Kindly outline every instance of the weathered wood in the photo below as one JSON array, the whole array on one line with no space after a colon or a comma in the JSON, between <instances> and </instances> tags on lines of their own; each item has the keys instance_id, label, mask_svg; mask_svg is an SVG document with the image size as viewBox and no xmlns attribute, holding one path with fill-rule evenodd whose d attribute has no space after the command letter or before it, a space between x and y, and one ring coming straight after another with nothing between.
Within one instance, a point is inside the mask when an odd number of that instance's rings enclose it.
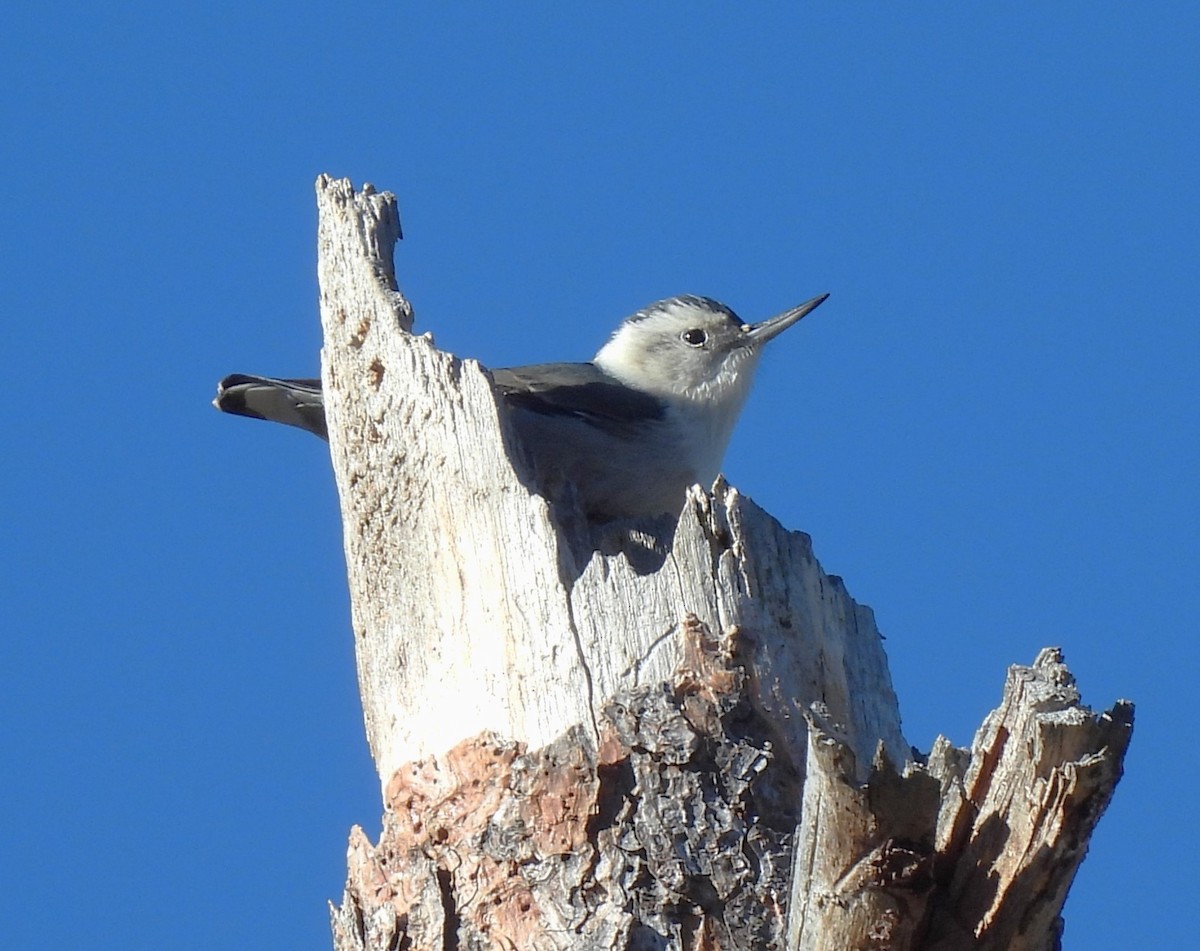
<instances>
[{"instance_id":1,"label":"weathered wood","mask_svg":"<svg viewBox=\"0 0 1200 951\"><path fill-rule=\"evenodd\" d=\"M1132 733L1133 705L1123 700L1099 716L1082 705L1075 682L1057 649L1044 649L1031 667L1010 667L1002 704L988 716L975 738L968 761L940 738L929 760L929 771L941 780L943 793L937 829L938 878L942 886L934 903L928 947L942 951L973 946L1028 951L1055 948L1062 923L1059 914L1094 828L1109 802L1122 770L1123 758ZM963 941L960 932L965 928L981 939L977 946Z\"/></svg>"},{"instance_id":2,"label":"weathered wood","mask_svg":"<svg viewBox=\"0 0 1200 951\"><path fill-rule=\"evenodd\" d=\"M807 764L795 764L773 740L770 720L754 707L734 634L717 641L692 617L679 632L685 658L669 683L622 690L602 711L599 747L579 727L538 751L488 734L466 740L444 755L415 762L393 776L386 794L383 834L376 847L354 830L346 895L333 917L337 949L465 947L582 949L784 948L823 951L864 948L1054 949L1062 926L1058 914L1088 838L1112 791L1132 725L1127 703L1097 717L1080 706L1056 651L1043 652L1032 668L1013 667L1002 704L987 720L969 752L939 741L928 767L911 763L900 773L880 754L864 783L850 749L818 712L812 712Z\"/></svg>"},{"instance_id":3,"label":"weathered wood","mask_svg":"<svg viewBox=\"0 0 1200 951\"><path fill-rule=\"evenodd\" d=\"M1014 668L1005 697L968 752L939 741L927 765L911 762L874 617L816 563L808 536L788 531L722 481L681 501L681 517L636 525L590 526L566 499L544 500L484 368L436 350L429 339L411 336L411 310L395 288L391 249L399 233L394 197L323 177L318 184L323 373L333 461L341 500L360 685L368 736L385 794L380 843L352 834L346 895L332 915L336 949L455 948L669 949L1053 947L1061 904L1092 828L1115 786L1132 716L1127 704L1098 719L1080 705L1058 655L1044 654L1032 668Z\"/></svg>"},{"instance_id":4,"label":"weathered wood","mask_svg":"<svg viewBox=\"0 0 1200 951\"><path fill-rule=\"evenodd\" d=\"M1059 651L1047 648L1030 667L1011 667L1001 705L988 716L968 751L939 738L925 764L911 763L900 773L879 757L866 784L857 784L849 747L815 716L797 847L789 949L918 948L934 951L1047 951L1057 947L1062 928L1060 911L1091 834L1113 793L1132 731L1133 707L1123 700L1101 716L1084 707Z\"/></svg>"}]
</instances>

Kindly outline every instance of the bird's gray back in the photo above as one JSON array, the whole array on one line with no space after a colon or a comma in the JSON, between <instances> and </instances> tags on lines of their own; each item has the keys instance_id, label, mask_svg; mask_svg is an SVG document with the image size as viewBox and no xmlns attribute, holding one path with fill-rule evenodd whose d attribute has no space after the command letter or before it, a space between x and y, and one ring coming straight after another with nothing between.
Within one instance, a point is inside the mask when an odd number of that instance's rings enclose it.
<instances>
[{"instance_id":1,"label":"bird's gray back","mask_svg":"<svg viewBox=\"0 0 1200 951\"><path fill-rule=\"evenodd\" d=\"M613 434L628 431L630 427L663 419L666 406L656 397L626 386L592 363L552 363L493 370L492 375L497 389L510 405L546 416L571 417Z\"/></svg>"}]
</instances>

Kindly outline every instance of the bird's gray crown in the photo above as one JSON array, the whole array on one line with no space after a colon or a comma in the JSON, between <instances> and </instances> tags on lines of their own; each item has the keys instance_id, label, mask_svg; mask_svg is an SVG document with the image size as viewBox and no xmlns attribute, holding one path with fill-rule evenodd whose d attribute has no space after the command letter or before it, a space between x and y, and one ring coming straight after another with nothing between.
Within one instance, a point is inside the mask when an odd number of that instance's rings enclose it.
<instances>
[{"instance_id":1,"label":"bird's gray crown","mask_svg":"<svg viewBox=\"0 0 1200 951\"><path fill-rule=\"evenodd\" d=\"M625 323L636 323L673 310L680 307L688 307L718 315L723 315L739 326L745 323L734 311L724 304L711 298L694 295L679 295L654 302L638 311L626 319Z\"/></svg>"}]
</instances>

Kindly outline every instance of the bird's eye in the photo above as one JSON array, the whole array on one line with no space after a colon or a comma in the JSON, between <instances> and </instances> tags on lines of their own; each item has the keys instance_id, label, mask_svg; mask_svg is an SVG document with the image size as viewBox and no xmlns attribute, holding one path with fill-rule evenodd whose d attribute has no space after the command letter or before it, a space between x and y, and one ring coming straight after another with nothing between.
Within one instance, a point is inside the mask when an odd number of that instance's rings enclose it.
<instances>
[{"instance_id":1,"label":"bird's eye","mask_svg":"<svg viewBox=\"0 0 1200 951\"><path fill-rule=\"evenodd\" d=\"M707 339L707 335L703 329L690 329L685 331L681 335L681 339L690 346L698 347L703 346Z\"/></svg>"}]
</instances>

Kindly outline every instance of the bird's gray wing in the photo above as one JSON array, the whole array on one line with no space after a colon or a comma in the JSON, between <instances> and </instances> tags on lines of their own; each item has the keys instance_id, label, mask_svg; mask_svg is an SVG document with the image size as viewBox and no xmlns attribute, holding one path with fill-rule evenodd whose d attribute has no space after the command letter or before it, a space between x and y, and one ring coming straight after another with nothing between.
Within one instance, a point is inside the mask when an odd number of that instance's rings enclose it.
<instances>
[{"instance_id":1,"label":"bird's gray wing","mask_svg":"<svg viewBox=\"0 0 1200 951\"><path fill-rule=\"evenodd\" d=\"M493 370L492 374L496 387L509 404L543 415L570 417L581 420L607 432L616 433L627 431L631 425L663 419L665 405L657 398L626 386L591 363L555 363Z\"/></svg>"},{"instance_id":2,"label":"bird's gray wing","mask_svg":"<svg viewBox=\"0 0 1200 951\"><path fill-rule=\"evenodd\" d=\"M213 405L223 412L277 422L298 427L328 440L321 384L320 379L279 379L234 373L220 381Z\"/></svg>"}]
</instances>

